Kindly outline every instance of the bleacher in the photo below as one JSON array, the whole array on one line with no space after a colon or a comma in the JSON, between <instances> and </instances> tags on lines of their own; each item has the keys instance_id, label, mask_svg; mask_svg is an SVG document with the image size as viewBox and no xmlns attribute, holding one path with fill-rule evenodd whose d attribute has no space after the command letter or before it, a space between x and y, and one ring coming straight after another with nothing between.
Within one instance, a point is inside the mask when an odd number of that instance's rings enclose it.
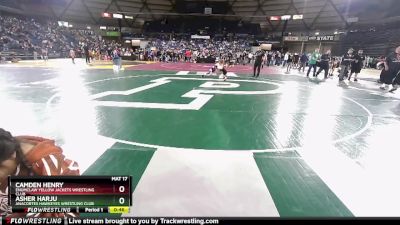
<instances>
[{"instance_id":1,"label":"bleacher","mask_svg":"<svg viewBox=\"0 0 400 225\"><path fill-rule=\"evenodd\" d=\"M147 33L161 32L164 33L198 33L200 29L208 34L223 33L250 34L254 35L261 34L261 29L259 24L255 24L246 22L242 22L238 20L222 20L210 18L202 17L201 19L189 17L184 19L177 19L173 18L150 21L146 22L143 30Z\"/></svg>"},{"instance_id":2,"label":"bleacher","mask_svg":"<svg viewBox=\"0 0 400 225\"><path fill-rule=\"evenodd\" d=\"M379 30L373 31L368 31L350 32L342 38L341 53L346 52L348 48L363 49L365 54L374 57L378 57L386 55L393 51L394 47L400 46L400 41L398 37L400 36L400 28L391 29L381 28Z\"/></svg>"}]
</instances>

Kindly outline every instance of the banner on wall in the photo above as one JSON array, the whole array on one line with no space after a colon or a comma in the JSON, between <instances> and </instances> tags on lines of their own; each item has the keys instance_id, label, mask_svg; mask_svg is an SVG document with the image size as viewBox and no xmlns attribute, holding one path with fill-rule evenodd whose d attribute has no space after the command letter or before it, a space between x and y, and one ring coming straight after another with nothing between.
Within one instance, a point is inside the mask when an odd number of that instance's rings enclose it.
<instances>
[{"instance_id":1,"label":"banner on wall","mask_svg":"<svg viewBox=\"0 0 400 225\"><path fill-rule=\"evenodd\" d=\"M290 42L291 41L308 41L308 36L285 36L284 39L284 41Z\"/></svg>"},{"instance_id":2,"label":"banner on wall","mask_svg":"<svg viewBox=\"0 0 400 225\"><path fill-rule=\"evenodd\" d=\"M335 36L333 35L326 35L324 36L311 36L307 39L310 41L335 41Z\"/></svg>"},{"instance_id":3,"label":"banner on wall","mask_svg":"<svg viewBox=\"0 0 400 225\"><path fill-rule=\"evenodd\" d=\"M269 51L272 49L272 44L261 44L260 47L262 50Z\"/></svg>"},{"instance_id":4,"label":"banner on wall","mask_svg":"<svg viewBox=\"0 0 400 225\"><path fill-rule=\"evenodd\" d=\"M299 41L299 37L297 36L285 36L284 39L284 41Z\"/></svg>"},{"instance_id":5,"label":"banner on wall","mask_svg":"<svg viewBox=\"0 0 400 225\"><path fill-rule=\"evenodd\" d=\"M140 47L141 40L131 40L131 42L132 46L139 47Z\"/></svg>"},{"instance_id":6,"label":"banner on wall","mask_svg":"<svg viewBox=\"0 0 400 225\"><path fill-rule=\"evenodd\" d=\"M106 31L104 36L111 37L117 37L121 36L121 33L117 31Z\"/></svg>"},{"instance_id":7,"label":"banner on wall","mask_svg":"<svg viewBox=\"0 0 400 225\"><path fill-rule=\"evenodd\" d=\"M194 39L210 39L210 36L195 35L191 35L191 38Z\"/></svg>"},{"instance_id":8,"label":"banner on wall","mask_svg":"<svg viewBox=\"0 0 400 225\"><path fill-rule=\"evenodd\" d=\"M289 42L293 42L300 41L298 42L315 41L339 41L339 36L331 35L325 35L321 36L284 36L283 39L284 41Z\"/></svg>"}]
</instances>

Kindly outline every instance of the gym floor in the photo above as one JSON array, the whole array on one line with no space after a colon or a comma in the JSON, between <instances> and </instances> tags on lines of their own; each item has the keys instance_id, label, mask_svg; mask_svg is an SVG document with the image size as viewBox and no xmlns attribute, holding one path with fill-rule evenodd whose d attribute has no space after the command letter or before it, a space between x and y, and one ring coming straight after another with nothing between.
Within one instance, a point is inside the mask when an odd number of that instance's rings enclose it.
<instances>
[{"instance_id":1,"label":"gym floor","mask_svg":"<svg viewBox=\"0 0 400 225\"><path fill-rule=\"evenodd\" d=\"M128 215L137 216L236 216L312 217L399 216L400 184L398 177L400 152L396 138L400 129L400 94L379 90L378 70L362 70L358 82L348 81L340 85L336 75L324 81L322 73L318 78L308 78L294 69L289 75L280 67L264 67L260 78L252 79L252 66L237 66L229 68L228 79L225 83L214 76L203 76L211 65L183 63L124 63L123 70L116 73L108 63L87 65L80 59L73 65L69 59L44 61L30 61L0 65L0 126L16 135L35 135L54 139L64 150L65 156L78 161L83 175L133 175L133 204Z\"/></svg>"}]
</instances>

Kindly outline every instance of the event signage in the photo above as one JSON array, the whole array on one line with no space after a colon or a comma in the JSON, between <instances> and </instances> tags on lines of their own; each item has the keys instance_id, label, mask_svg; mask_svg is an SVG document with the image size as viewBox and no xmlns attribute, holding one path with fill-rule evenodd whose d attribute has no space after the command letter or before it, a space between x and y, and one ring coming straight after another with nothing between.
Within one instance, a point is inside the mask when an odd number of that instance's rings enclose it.
<instances>
[{"instance_id":1,"label":"event signage","mask_svg":"<svg viewBox=\"0 0 400 225\"><path fill-rule=\"evenodd\" d=\"M284 41L290 42L291 40L292 42L299 41L308 41L308 36L285 36L284 39Z\"/></svg>"},{"instance_id":2,"label":"event signage","mask_svg":"<svg viewBox=\"0 0 400 225\"><path fill-rule=\"evenodd\" d=\"M299 37L297 36L285 36L284 39L284 41L299 41Z\"/></svg>"},{"instance_id":3,"label":"event signage","mask_svg":"<svg viewBox=\"0 0 400 225\"><path fill-rule=\"evenodd\" d=\"M270 19L272 21L278 21L282 18L279 16L271 16Z\"/></svg>"},{"instance_id":4,"label":"event signage","mask_svg":"<svg viewBox=\"0 0 400 225\"><path fill-rule=\"evenodd\" d=\"M202 35L191 35L191 39L210 39L210 36Z\"/></svg>"},{"instance_id":5,"label":"event signage","mask_svg":"<svg viewBox=\"0 0 400 225\"><path fill-rule=\"evenodd\" d=\"M311 36L307 39L310 41L333 41L335 40L335 36L333 35L327 35L323 36Z\"/></svg>"},{"instance_id":6,"label":"event signage","mask_svg":"<svg viewBox=\"0 0 400 225\"><path fill-rule=\"evenodd\" d=\"M299 15L289 15L275 16L271 16L268 18L267 16L267 20L268 19L271 21L289 20L291 20L289 19L298 20L303 19L303 15L301 14Z\"/></svg>"},{"instance_id":7,"label":"event signage","mask_svg":"<svg viewBox=\"0 0 400 225\"><path fill-rule=\"evenodd\" d=\"M121 36L121 33L117 31L106 31L105 36L112 37L117 37Z\"/></svg>"},{"instance_id":8,"label":"event signage","mask_svg":"<svg viewBox=\"0 0 400 225\"><path fill-rule=\"evenodd\" d=\"M303 19L303 15L301 14L299 15L294 15L292 16L293 20L298 20Z\"/></svg>"}]
</instances>

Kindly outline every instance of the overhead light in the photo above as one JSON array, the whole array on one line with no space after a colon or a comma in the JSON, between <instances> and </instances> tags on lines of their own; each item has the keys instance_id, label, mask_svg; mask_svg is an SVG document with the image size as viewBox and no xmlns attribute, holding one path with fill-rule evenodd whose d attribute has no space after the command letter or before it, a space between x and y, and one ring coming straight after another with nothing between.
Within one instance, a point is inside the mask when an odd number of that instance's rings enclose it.
<instances>
[{"instance_id":1,"label":"overhead light","mask_svg":"<svg viewBox=\"0 0 400 225\"><path fill-rule=\"evenodd\" d=\"M335 31L334 33L335 35L338 34L338 31Z\"/></svg>"},{"instance_id":2,"label":"overhead light","mask_svg":"<svg viewBox=\"0 0 400 225\"><path fill-rule=\"evenodd\" d=\"M126 19L133 19L133 16L125 16Z\"/></svg>"},{"instance_id":3,"label":"overhead light","mask_svg":"<svg viewBox=\"0 0 400 225\"><path fill-rule=\"evenodd\" d=\"M109 18L113 17L112 16L111 13L103 12L102 15L102 17Z\"/></svg>"},{"instance_id":4,"label":"overhead light","mask_svg":"<svg viewBox=\"0 0 400 225\"><path fill-rule=\"evenodd\" d=\"M69 24L68 27L73 27L73 25L71 24Z\"/></svg>"},{"instance_id":5,"label":"overhead light","mask_svg":"<svg viewBox=\"0 0 400 225\"><path fill-rule=\"evenodd\" d=\"M320 33L319 32L315 32L315 35L319 35Z\"/></svg>"},{"instance_id":6,"label":"overhead light","mask_svg":"<svg viewBox=\"0 0 400 225\"><path fill-rule=\"evenodd\" d=\"M123 15L122 14L114 13L113 15L113 19L114 18L122 19L123 17Z\"/></svg>"},{"instance_id":7,"label":"overhead light","mask_svg":"<svg viewBox=\"0 0 400 225\"><path fill-rule=\"evenodd\" d=\"M86 26L88 27L86 28L90 30L92 28L90 26Z\"/></svg>"},{"instance_id":8,"label":"overhead light","mask_svg":"<svg viewBox=\"0 0 400 225\"><path fill-rule=\"evenodd\" d=\"M108 28L105 26L100 26L100 30L106 30Z\"/></svg>"},{"instance_id":9,"label":"overhead light","mask_svg":"<svg viewBox=\"0 0 400 225\"><path fill-rule=\"evenodd\" d=\"M58 25L61 26L65 27L69 27L69 23L64 21L58 21Z\"/></svg>"}]
</instances>

